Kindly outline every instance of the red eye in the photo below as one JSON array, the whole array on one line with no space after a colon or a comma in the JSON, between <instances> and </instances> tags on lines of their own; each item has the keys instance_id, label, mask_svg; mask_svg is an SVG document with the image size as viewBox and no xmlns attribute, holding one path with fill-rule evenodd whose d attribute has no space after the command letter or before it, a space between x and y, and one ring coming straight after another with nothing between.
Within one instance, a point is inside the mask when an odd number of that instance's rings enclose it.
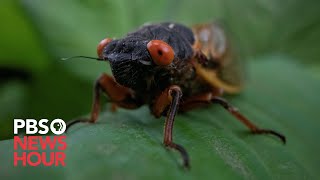
<instances>
[{"instance_id":1,"label":"red eye","mask_svg":"<svg viewBox=\"0 0 320 180\"><path fill-rule=\"evenodd\" d=\"M174 58L174 51L170 45L161 40L152 40L147 44L147 48L155 64L162 66L170 65Z\"/></svg>"},{"instance_id":2,"label":"red eye","mask_svg":"<svg viewBox=\"0 0 320 180\"><path fill-rule=\"evenodd\" d=\"M97 48L97 51L98 57L102 59L103 58L102 54L103 56L102 52L103 54L103 50L106 45L112 41L112 39L110 38L106 38L102 40L99 44Z\"/></svg>"}]
</instances>

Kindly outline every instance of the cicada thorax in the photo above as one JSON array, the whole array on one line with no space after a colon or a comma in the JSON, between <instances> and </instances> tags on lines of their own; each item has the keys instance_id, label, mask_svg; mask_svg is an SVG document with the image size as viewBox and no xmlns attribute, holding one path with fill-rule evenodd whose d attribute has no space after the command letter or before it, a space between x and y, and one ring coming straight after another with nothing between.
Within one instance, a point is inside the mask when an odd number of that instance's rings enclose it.
<instances>
[{"instance_id":1,"label":"cicada thorax","mask_svg":"<svg viewBox=\"0 0 320 180\"><path fill-rule=\"evenodd\" d=\"M193 26L192 30L193 30L195 41L193 45L194 52L205 56L207 62L203 63L195 63L194 65L198 74L213 87L222 89L228 93L235 93L239 92L242 88L244 76L243 75L243 70L239 60L235 53L228 37L224 29L220 24L216 23L211 23L209 24L202 24ZM195 58L200 57L196 55Z\"/></svg>"}]
</instances>

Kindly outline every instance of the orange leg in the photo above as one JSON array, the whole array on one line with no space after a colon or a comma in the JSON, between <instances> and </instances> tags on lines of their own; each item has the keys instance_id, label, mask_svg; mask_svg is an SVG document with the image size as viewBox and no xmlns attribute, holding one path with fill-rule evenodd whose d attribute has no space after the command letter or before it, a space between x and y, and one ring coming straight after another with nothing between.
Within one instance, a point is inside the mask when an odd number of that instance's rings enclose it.
<instances>
[{"instance_id":1,"label":"orange leg","mask_svg":"<svg viewBox=\"0 0 320 180\"><path fill-rule=\"evenodd\" d=\"M211 93L205 93L197 95L188 98L182 101L179 110L181 112L186 112L196 108L205 107L203 106L208 106L210 103L207 102L207 99L209 99L213 96L212 95Z\"/></svg>"},{"instance_id":2,"label":"orange leg","mask_svg":"<svg viewBox=\"0 0 320 180\"><path fill-rule=\"evenodd\" d=\"M160 117L163 112L167 110L168 107L167 115L165 123L164 132L164 137L163 144L167 147L177 150L181 155L183 159L183 166L187 168L189 168L189 157L187 152L184 147L180 145L173 142L173 138L172 137L174 120L176 113L177 113L179 104L182 94L180 87L173 85L168 88L157 98L156 102L153 107L153 113L156 117Z\"/></svg>"},{"instance_id":3,"label":"orange leg","mask_svg":"<svg viewBox=\"0 0 320 180\"><path fill-rule=\"evenodd\" d=\"M215 89L210 92L208 92L192 96L187 98L182 101L179 110L180 112L184 112L197 108L210 105L210 99L214 96L222 96L223 92L221 89Z\"/></svg>"},{"instance_id":4,"label":"orange leg","mask_svg":"<svg viewBox=\"0 0 320 180\"><path fill-rule=\"evenodd\" d=\"M243 115L234 107L230 104L224 99L218 96L216 96L211 93L205 93L200 95L192 97L188 99L181 104L181 108L180 109L184 110L189 108L192 107L192 108L197 107L203 105L207 105L211 103L216 103L220 105L225 109L228 111L241 122L247 127L251 130L252 133L257 134L271 134L281 139L281 140L285 145L286 141L286 140L285 136L273 130L259 128Z\"/></svg>"},{"instance_id":5,"label":"orange leg","mask_svg":"<svg viewBox=\"0 0 320 180\"><path fill-rule=\"evenodd\" d=\"M84 122L95 123L98 118L100 110L100 102L101 90L109 96L114 107L118 106L123 108L132 109L137 108L141 105L135 101L133 92L130 89L120 85L115 81L113 77L106 74L102 74L97 80L95 83L94 87L94 91L92 107L91 115L89 119L79 119L72 121L68 122L67 127L67 129L71 127L72 125L77 123L80 122Z\"/></svg>"},{"instance_id":6,"label":"orange leg","mask_svg":"<svg viewBox=\"0 0 320 180\"><path fill-rule=\"evenodd\" d=\"M251 122L237 110L238 109L234 107L230 104L224 99L220 97L213 97L211 100L211 102L219 104L227 110L234 116L239 120L246 126L250 129L252 133L257 134L270 134L275 136L281 139L281 140L285 145L286 141L286 137L283 135L273 130L267 129L261 129Z\"/></svg>"}]
</instances>

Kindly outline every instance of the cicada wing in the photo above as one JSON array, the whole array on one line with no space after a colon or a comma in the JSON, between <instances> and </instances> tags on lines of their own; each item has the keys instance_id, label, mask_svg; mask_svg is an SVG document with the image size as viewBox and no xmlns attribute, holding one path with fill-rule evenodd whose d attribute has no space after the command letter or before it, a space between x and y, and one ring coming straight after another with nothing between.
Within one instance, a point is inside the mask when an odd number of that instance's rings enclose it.
<instances>
[{"instance_id":1,"label":"cicada wing","mask_svg":"<svg viewBox=\"0 0 320 180\"><path fill-rule=\"evenodd\" d=\"M211 61L215 62L218 66L215 68L210 69L215 76L216 80L212 80L212 82L219 81L218 83L214 83L214 85L225 90L228 93L236 93L242 89L244 81L244 69L243 62L240 61L240 57L238 55L235 51L235 48L231 41L230 37L224 27L220 23L214 22L213 23L196 25L192 28L194 33L195 38L195 42L193 46L195 51L200 51Z\"/></svg>"}]
</instances>

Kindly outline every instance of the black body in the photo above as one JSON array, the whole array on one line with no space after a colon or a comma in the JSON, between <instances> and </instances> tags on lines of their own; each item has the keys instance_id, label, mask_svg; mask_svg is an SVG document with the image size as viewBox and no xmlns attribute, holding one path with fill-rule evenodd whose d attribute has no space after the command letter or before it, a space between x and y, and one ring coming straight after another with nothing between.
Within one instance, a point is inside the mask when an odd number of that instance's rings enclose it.
<instances>
[{"instance_id":1,"label":"black body","mask_svg":"<svg viewBox=\"0 0 320 180\"><path fill-rule=\"evenodd\" d=\"M185 97L192 94L201 89L205 90L205 86L195 80L196 76L195 72L192 66L189 62L194 53L192 47L195 40L191 29L180 24L172 23L159 23L161 24L146 25L134 32L130 33L125 38L113 40L105 47L103 53L103 58L107 59L110 63L114 77L119 84L132 89L136 92L137 97L141 96L144 99L153 99L154 97L145 97L149 95L158 95L154 92L160 92L171 85L177 85L181 87ZM173 63L167 66L158 66L154 64L150 55L147 49L147 43L151 40L161 40L169 44L173 49L175 53L175 57ZM150 65L146 65L140 61L151 63Z\"/></svg>"}]
</instances>

